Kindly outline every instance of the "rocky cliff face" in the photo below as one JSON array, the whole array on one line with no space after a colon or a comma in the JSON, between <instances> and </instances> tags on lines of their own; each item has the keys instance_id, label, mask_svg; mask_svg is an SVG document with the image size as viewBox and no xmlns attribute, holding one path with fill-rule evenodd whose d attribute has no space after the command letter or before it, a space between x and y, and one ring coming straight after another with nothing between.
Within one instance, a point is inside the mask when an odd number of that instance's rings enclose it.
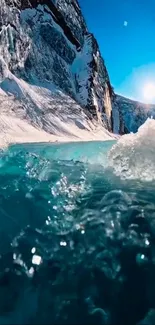
<instances>
[{"instance_id":1,"label":"rocky cliff face","mask_svg":"<svg viewBox=\"0 0 155 325\"><path fill-rule=\"evenodd\" d=\"M110 83L108 74L97 43L93 35L88 32L86 25L79 6L77 0L0 0L0 83L4 85L4 80L9 79L8 71L18 78L24 80L32 85L38 85L38 83L53 83L63 91L74 99L83 107L90 117L105 125L110 130L112 130L112 89ZM16 93L13 87L10 92Z\"/></svg>"},{"instance_id":2,"label":"rocky cliff face","mask_svg":"<svg viewBox=\"0 0 155 325\"><path fill-rule=\"evenodd\" d=\"M113 107L113 112L117 111L119 114L120 132L118 133L123 133L121 134L132 132L136 133L138 129L147 119L148 118L155 118L155 105L151 105L145 104L125 98L117 95L116 97L115 95L115 99ZM115 118L115 125L116 123L116 116Z\"/></svg>"}]
</instances>

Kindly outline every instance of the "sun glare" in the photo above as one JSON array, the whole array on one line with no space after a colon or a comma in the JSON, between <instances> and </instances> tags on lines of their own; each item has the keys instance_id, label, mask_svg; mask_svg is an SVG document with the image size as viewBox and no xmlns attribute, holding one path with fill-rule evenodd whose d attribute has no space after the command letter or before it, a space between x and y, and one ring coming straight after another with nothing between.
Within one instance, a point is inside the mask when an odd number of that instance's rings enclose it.
<instances>
[{"instance_id":1,"label":"sun glare","mask_svg":"<svg viewBox=\"0 0 155 325\"><path fill-rule=\"evenodd\" d=\"M149 101L149 102L154 99L155 99L155 83L149 83L145 84L143 91L143 93L145 100Z\"/></svg>"}]
</instances>

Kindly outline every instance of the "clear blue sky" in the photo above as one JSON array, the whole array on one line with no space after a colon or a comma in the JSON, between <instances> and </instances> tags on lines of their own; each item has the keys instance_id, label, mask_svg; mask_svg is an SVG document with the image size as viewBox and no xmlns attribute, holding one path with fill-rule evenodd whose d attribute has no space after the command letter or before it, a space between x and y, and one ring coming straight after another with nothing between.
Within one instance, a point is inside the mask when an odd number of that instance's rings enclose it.
<instances>
[{"instance_id":1,"label":"clear blue sky","mask_svg":"<svg viewBox=\"0 0 155 325\"><path fill-rule=\"evenodd\" d=\"M104 59L110 75L111 82L117 92L135 99L144 101L144 92L143 90L148 82L153 82L155 85L155 0L79 0L79 1L89 29L95 36L98 41L102 55Z\"/></svg>"}]
</instances>

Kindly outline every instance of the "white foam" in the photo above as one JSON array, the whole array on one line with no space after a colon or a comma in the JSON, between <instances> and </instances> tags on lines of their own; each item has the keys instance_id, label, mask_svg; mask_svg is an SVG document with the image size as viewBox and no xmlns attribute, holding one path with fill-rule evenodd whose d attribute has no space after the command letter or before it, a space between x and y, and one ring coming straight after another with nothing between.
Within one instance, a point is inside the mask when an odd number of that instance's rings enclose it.
<instances>
[{"instance_id":1,"label":"white foam","mask_svg":"<svg viewBox=\"0 0 155 325\"><path fill-rule=\"evenodd\" d=\"M116 174L122 178L134 179L138 179L150 181L155 180L155 120L151 119L147 119L147 121L141 126L136 134L130 134L122 136L117 143L113 146L108 155L109 161L109 165L113 170Z\"/></svg>"}]
</instances>

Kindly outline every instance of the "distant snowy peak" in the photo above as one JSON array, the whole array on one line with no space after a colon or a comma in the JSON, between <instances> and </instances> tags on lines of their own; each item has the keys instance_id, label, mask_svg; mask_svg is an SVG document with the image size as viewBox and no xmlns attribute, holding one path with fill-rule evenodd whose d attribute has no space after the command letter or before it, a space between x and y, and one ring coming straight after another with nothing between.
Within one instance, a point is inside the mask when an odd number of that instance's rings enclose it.
<instances>
[{"instance_id":1,"label":"distant snowy peak","mask_svg":"<svg viewBox=\"0 0 155 325\"><path fill-rule=\"evenodd\" d=\"M124 128L124 132L122 133L137 132L139 127L148 119L146 118L154 118L155 120L155 105L146 104L129 99L122 96L117 95L116 98L115 103L115 107L119 107L120 114L122 117ZM116 109L114 108L113 112Z\"/></svg>"},{"instance_id":2,"label":"distant snowy peak","mask_svg":"<svg viewBox=\"0 0 155 325\"><path fill-rule=\"evenodd\" d=\"M100 53L98 45L93 35L89 33L79 5L76 0L0 0L1 9L0 12L0 39L1 43L0 52L0 79L3 83L7 71L31 84L36 85L41 82L53 83L79 103L91 119L95 119L112 131L112 106L113 92L105 65Z\"/></svg>"}]
</instances>

